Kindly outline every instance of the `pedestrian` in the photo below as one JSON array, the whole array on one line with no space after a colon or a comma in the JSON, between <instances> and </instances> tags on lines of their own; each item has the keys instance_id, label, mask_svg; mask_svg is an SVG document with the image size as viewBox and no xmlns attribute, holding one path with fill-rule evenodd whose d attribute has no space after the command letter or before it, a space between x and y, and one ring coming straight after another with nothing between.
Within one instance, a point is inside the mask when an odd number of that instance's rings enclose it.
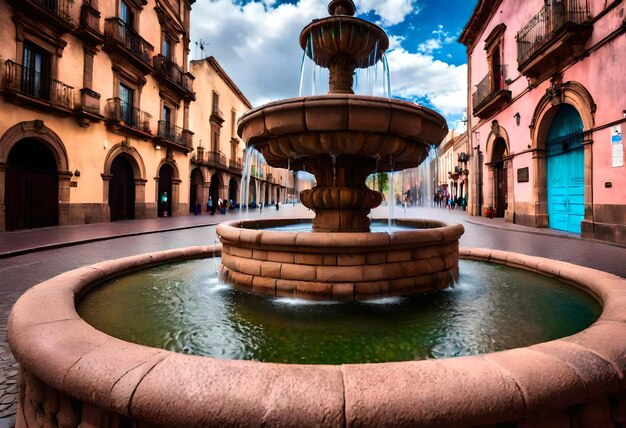
<instances>
[{"instance_id":1,"label":"pedestrian","mask_svg":"<svg viewBox=\"0 0 626 428\"><path fill-rule=\"evenodd\" d=\"M215 210L214 203L211 196L209 196L209 199L207 203L207 210L209 211L210 215L214 215Z\"/></svg>"},{"instance_id":2,"label":"pedestrian","mask_svg":"<svg viewBox=\"0 0 626 428\"><path fill-rule=\"evenodd\" d=\"M276 202L275 207L276 205L276 209L278 212L279 208L279 202Z\"/></svg>"},{"instance_id":3,"label":"pedestrian","mask_svg":"<svg viewBox=\"0 0 626 428\"><path fill-rule=\"evenodd\" d=\"M194 206L194 215L199 215L201 211L201 206L198 200L196 199Z\"/></svg>"},{"instance_id":4,"label":"pedestrian","mask_svg":"<svg viewBox=\"0 0 626 428\"><path fill-rule=\"evenodd\" d=\"M221 200L221 214L224 215L226 214L227 206L228 208L228 203L226 199L225 198L222 202Z\"/></svg>"},{"instance_id":5,"label":"pedestrian","mask_svg":"<svg viewBox=\"0 0 626 428\"><path fill-rule=\"evenodd\" d=\"M263 207L263 203L261 203L259 204L260 214L262 214Z\"/></svg>"}]
</instances>

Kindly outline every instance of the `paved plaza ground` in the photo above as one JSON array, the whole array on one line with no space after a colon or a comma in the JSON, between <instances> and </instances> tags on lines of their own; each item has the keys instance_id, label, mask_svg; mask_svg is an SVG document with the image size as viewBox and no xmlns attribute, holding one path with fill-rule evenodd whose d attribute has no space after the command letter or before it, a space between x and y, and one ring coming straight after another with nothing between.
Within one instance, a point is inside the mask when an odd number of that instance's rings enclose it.
<instances>
[{"instance_id":1,"label":"paved plaza ground","mask_svg":"<svg viewBox=\"0 0 626 428\"><path fill-rule=\"evenodd\" d=\"M192 216L49 228L0 234L0 428L12 427L16 408L18 368L6 341L6 321L11 307L23 292L38 283L68 270L105 260L164 249L217 243L214 226L221 221L243 218L243 213L233 212L226 214ZM394 207L394 217L427 218L462 223L466 231L460 242L462 246L494 248L565 261L602 270L626 277L626 248L581 239L576 235L550 230L543 230L509 224L500 219L467 216L462 210L448 210L444 208L408 208ZM300 205L283 205L278 212L272 207L247 213L249 218L296 217L312 217L313 213ZM374 217L387 218L388 208L380 207L373 212Z\"/></svg>"}]
</instances>

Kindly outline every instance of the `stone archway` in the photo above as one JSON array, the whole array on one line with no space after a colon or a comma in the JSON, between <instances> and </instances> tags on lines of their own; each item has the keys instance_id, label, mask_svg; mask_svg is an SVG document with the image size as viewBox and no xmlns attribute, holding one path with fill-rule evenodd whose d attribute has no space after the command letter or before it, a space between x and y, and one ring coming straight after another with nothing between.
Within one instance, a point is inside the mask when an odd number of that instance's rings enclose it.
<instances>
[{"instance_id":1,"label":"stone archway","mask_svg":"<svg viewBox=\"0 0 626 428\"><path fill-rule=\"evenodd\" d=\"M42 120L33 120L19 123L8 129L0 139L0 232L7 231L7 216L13 217L15 206L11 204L18 201L11 201L7 207L7 197L13 199L16 190L13 181L18 180L18 185L25 184L23 180L32 180L36 176L43 179L43 175L55 176L52 181L48 180L48 184L52 186L48 193L53 195L52 206L46 205L47 219L40 225L70 225L70 181L72 174L69 170L67 153L63 143L57 134L45 125ZM38 174L25 176L26 170L38 169L36 165L26 166L34 159L28 159L32 153L27 146L36 147L36 153L42 154L43 158L39 159L46 167L43 174ZM32 207L37 207L41 202L37 200L30 201L32 214ZM23 227L39 227L40 221L36 220L29 225ZM24 150L30 152L28 156L17 155L18 151ZM11 222L10 229L14 226L22 227ZM14 168L16 172L16 176L11 172ZM13 189L7 192L9 185Z\"/></svg>"},{"instance_id":2,"label":"stone archway","mask_svg":"<svg viewBox=\"0 0 626 428\"><path fill-rule=\"evenodd\" d=\"M190 187L189 210L190 213L194 212L194 209L196 202L200 205L202 212L202 207L206 206L204 195L204 178L202 172L199 168L194 168L191 173L190 180Z\"/></svg>"},{"instance_id":3,"label":"stone archway","mask_svg":"<svg viewBox=\"0 0 626 428\"><path fill-rule=\"evenodd\" d=\"M533 191L534 209L532 213L530 227L549 227L548 204L547 148L549 137L550 127L561 105L568 104L578 112L583 126L582 139L584 166L584 218L581 224L581 233L583 237L593 237L594 231L594 218L592 185L593 169L592 157L593 135L592 130L595 125L595 119L596 105L591 95L584 86L576 82L561 83L561 76L555 76L551 81L551 85L539 102L534 112L530 126L533 155Z\"/></svg>"},{"instance_id":4,"label":"stone archway","mask_svg":"<svg viewBox=\"0 0 626 428\"><path fill-rule=\"evenodd\" d=\"M229 181L229 201L232 201L232 204L236 205L239 201L238 192L239 194L239 185L238 180L236 177L232 177Z\"/></svg>"},{"instance_id":5,"label":"stone archway","mask_svg":"<svg viewBox=\"0 0 626 428\"><path fill-rule=\"evenodd\" d=\"M107 212L106 217L111 221L133 218L140 219L149 217L145 199L145 187L147 182L144 163L139 153L134 147L121 143L112 147L105 159L102 176L103 182L103 203ZM119 204L123 204L125 208L120 211Z\"/></svg>"},{"instance_id":6,"label":"stone archway","mask_svg":"<svg viewBox=\"0 0 626 428\"><path fill-rule=\"evenodd\" d=\"M158 174L155 178L157 191L155 196L156 206L156 213L158 217L168 217L180 215L179 209L180 205L180 185L182 181L179 175L179 170L175 162L169 154L162 161L157 169Z\"/></svg>"},{"instance_id":7,"label":"stone archway","mask_svg":"<svg viewBox=\"0 0 626 428\"><path fill-rule=\"evenodd\" d=\"M510 148L509 137L506 129L502 127L495 120L492 124L491 132L487 139L486 152L487 161L485 164L487 170L486 179L486 183L484 183L484 192L485 210L489 209L493 210L491 214L497 217L504 217L506 222L514 222L514 184L512 162L512 156L510 156ZM488 214L486 210L482 214Z\"/></svg>"}]
</instances>

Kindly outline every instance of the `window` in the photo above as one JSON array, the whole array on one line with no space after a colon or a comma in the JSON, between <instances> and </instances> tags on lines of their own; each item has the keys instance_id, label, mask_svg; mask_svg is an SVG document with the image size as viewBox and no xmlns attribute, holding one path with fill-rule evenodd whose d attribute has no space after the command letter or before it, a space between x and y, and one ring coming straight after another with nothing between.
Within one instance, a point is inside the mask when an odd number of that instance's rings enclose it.
<instances>
[{"instance_id":1,"label":"window","mask_svg":"<svg viewBox=\"0 0 626 428\"><path fill-rule=\"evenodd\" d=\"M170 40L167 37L163 36L162 51L162 55L167 59L172 60L172 44Z\"/></svg>"},{"instance_id":2,"label":"window","mask_svg":"<svg viewBox=\"0 0 626 428\"><path fill-rule=\"evenodd\" d=\"M219 94L215 91L213 91L212 108L212 113L218 115L219 115Z\"/></svg>"},{"instance_id":3,"label":"window","mask_svg":"<svg viewBox=\"0 0 626 428\"><path fill-rule=\"evenodd\" d=\"M128 124L128 125L133 126L135 125L134 114L134 90L125 85L120 83L119 87L120 109L120 119Z\"/></svg>"},{"instance_id":4,"label":"window","mask_svg":"<svg viewBox=\"0 0 626 428\"><path fill-rule=\"evenodd\" d=\"M134 22L134 14L132 9L126 2L122 0L120 4L120 15L119 17L121 21L123 21L126 27L131 29L135 29Z\"/></svg>"},{"instance_id":5,"label":"window","mask_svg":"<svg viewBox=\"0 0 626 428\"><path fill-rule=\"evenodd\" d=\"M51 82L50 75L50 54L36 45L24 41L22 71L22 91L38 98L48 99L50 95L50 86Z\"/></svg>"},{"instance_id":6,"label":"window","mask_svg":"<svg viewBox=\"0 0 626 428\"><path fill-rule=\"evenodd\" d=\"M236 116L236 112L237 111L233 110L231 112L231 135L233 138L236 137L236 123L237 119Z\"/></svg>"}]
</instances>

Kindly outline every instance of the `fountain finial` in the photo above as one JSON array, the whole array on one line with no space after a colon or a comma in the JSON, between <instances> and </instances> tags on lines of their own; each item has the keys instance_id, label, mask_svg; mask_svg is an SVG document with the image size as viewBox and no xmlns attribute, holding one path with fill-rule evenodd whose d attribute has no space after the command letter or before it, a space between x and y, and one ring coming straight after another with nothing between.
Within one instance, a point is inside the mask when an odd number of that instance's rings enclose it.
<instances>
[{"instance_id":1,"label":"fountain finial","mask_svg":"<svg viewBox=\"0 0 626 428\"><path fill-rule=\"evenodd\" d=\"M352 16L355 14L356 10L353 0L331 0L328 6L328 11L330 15L345 15Z\"/></svg>"}]
</instances>

